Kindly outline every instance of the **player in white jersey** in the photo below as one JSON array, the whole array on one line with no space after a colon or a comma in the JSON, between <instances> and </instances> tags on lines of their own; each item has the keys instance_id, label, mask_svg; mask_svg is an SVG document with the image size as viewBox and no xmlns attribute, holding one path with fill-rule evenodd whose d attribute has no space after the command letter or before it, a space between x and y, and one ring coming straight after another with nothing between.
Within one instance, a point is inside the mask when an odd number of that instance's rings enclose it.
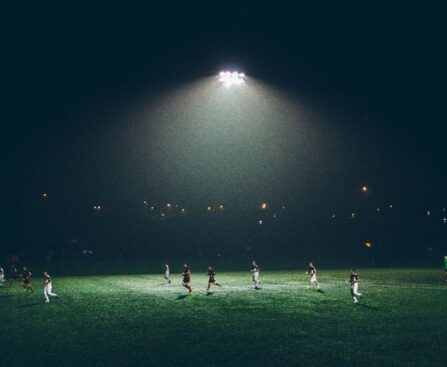
<instances>
[{"instance_id":1,"label":"player in white jersey","mask_svg":"<svg viewBox=\"0 0 447 367\"><path fill-rule=\"evenodd\" d=\"M6 281L5 278L4 270L0 265L0 287L3 287L3 283Z\"/></svg>"},{"instance_id":2,"label":"player in white jersey","mask_svg":"<svg viewBox=\"0 0 447 367\"><path fill-rule=\"evenodd\" d=\"M310 279L307 288L308 289L310 288L312 284L314 284L316 285L318 290L320 290L320 286L317 280L317 272L316 268L313 263L314 262L309 262L309 268L305 275L310 275Z\"/></svg>"},{"instance_id":3,"label":"player in white jersey","mask_svg":"<svg viewBox=\"0 0 447 367\"><path fill-rule=\"evenodd\" d=\"M260 269L258 265L256 263L253 259L251 272L252 274L252 279L254 283L255 287L255 289L259 290L260 288L260 283L259 279L260 275Z\"/></svg>"},{"instance_id":4,"label":"player in white jersey","mask_svg":"<svg viewBox=\"0 0 447 367\"><path fill-rule=\"evenodd\" d=\"M359 298L362 298L362 294L358 290L360 278L353 268L351 271L349 283L352 285L350 287L352 296L355 304L359 302Z\"/></svg>"},{"instance_id":5,"label":"player in white jersey","mask_svg":"<svg viewBox=\"0 0 447 367\"><path fill-rule=\"evenodd\" d=\"M168 284L172 283L171 282L170 277L170 272L169 265L167 264L165 264L165 266L164 279L167 280Z\"/></svg>"},{"instance_id":6,"label":"player in white jersey","mask_svg":"<svg viewBox=\"0 0 447 367\"><path fill-rule=\"evenodd\" d=\"M48 303L50 302L49 297L54 297L58 298L58 295L54 293L52 293L52 284L51 277L48 272L45 271L44 274L44 282L43 280L44 290L45 302Z\"/></svg>"}]
</instances>

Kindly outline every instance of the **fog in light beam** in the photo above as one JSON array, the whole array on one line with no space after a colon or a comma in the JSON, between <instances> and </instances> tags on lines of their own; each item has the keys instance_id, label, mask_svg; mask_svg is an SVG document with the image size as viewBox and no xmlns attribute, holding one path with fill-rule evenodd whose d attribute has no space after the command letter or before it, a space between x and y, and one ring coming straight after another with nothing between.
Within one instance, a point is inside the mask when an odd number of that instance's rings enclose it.
<instances>
[{"instance_id":1,"label":"fog in light beam","mask_svg":"<svg viewBox=\"0 0 447 367\"><path fill-rule=\"evenodd\" d=\"M248 203L263 198L283 200L291 195L305 198L310 188L315 188L322 175L334 174L335 165L326 165L336 156L331 154L336 145L324 118L295 98L248 76L244 84L229 86L219 82L219 76L203 79L166 91L154 101L149 96L147 104L134 109L126 119L132 121L132 128L127 132L129 145L127 153L128 167L132 169L133 180L139 191L149 191L158 196L189 202L236 201L240 203Z\"/></svg>"}]
</instances>

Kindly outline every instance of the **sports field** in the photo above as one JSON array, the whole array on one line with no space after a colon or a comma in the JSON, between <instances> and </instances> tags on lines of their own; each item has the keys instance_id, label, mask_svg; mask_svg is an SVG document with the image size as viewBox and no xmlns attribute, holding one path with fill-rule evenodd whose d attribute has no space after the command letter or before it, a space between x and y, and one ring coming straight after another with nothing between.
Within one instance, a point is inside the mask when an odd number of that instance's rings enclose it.
<instances>
[{"instance_id":1,"label":"sports field","mask_svg":"<svg viewBox=\"0 0 447 367\"><path fill-rule=\"evenodd\" d=\"M347 270L319 271L322 292L306 289L307 279L300 271L263 272L261 276L262 290L253 290L249 272L218 273L217 277L224 287L215 289L212 295L205 295L207 277L193 270L192 278L193 296L186 296L179 274L172 274L173 284L166 284L162 275L127 275L58 278L54 273L53 290L61 296L45 305L39 277L35 274L36 293L28 295L18 283L11 289L0 289L1 326L0 337L2 366L222 366L445 366L447 338L447 288L441 271L432 269L358 269L362 279L360 290L364 296L362 303L355 306L350 295Z\"/></svg>"}]
</instances>

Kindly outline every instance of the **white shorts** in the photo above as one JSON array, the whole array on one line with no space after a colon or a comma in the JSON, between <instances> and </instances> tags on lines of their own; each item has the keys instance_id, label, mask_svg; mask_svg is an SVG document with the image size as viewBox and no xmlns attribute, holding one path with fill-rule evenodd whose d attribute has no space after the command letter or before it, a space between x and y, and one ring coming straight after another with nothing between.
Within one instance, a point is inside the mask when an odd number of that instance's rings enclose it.
<instances>
[{"instance_id":1,"label":"white shorts","mask_svg":"<svg viewBox=\"0 0 447 367\"><path fill-rule=\"evenodd\" d=\"M258 282L259 280L259 272L255 272L254 274L253 272L253 280L254 282Z\"/></svg>"},{"instance_id":2,"label":"white shorts","mask_svg":"<svg viewBox=\"0 0 447 367\"><path fill-rule=\"evenodd\" d=\"M315 273L314 275L312 275L310 279L310 283L316 283L317 281L317 277Z\"/></svg>"}]
</instances>

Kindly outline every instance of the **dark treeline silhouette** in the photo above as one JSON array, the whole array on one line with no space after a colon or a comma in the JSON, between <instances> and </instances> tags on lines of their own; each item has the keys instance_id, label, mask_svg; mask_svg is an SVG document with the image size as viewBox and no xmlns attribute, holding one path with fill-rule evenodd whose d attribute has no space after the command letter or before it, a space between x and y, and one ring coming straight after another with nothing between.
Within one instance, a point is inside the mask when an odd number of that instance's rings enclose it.
<instances>
[{"instance_id":1,"label":"dark treeline silhouette","mask_svg":"<svg viewBox=\"0 0 447 367\"><path fill-rule=\"evenodd\" d=\"M376 207L366 207L357 211L332 212L320 209L315 211L295 206L281 206L240 210L215 206L211 210L189 211L173 204L170 208L162 206L152 208L148 205L134 208L102 207L100 211L68 209L56 203L24 212L20 232L12 235L2 248L1 256L16 255L24 262L40 261L109 260L205 258L248 258L252 257L295 258L313 259L330 264L360 263L373 266L425 265L434 264L447 248L447 225L443 221L445 214L441 208L428 214L420 208L406 208L386 205L378 211Z\"/></svg>"}]
</instances>

